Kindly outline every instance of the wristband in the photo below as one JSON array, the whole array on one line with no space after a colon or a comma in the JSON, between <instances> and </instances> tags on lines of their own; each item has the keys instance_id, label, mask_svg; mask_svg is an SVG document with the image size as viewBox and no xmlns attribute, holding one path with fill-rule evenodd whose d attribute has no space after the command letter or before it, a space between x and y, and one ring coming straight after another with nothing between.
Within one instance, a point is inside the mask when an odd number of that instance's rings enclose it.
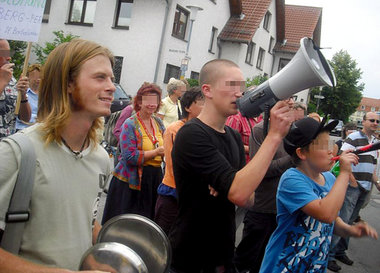
<instances>
[{"instance_id":1,"label":"wristband","mask_svg":"<svg viewBox=\"0 0 380 273\"><path fill-rule=\"evenodd\" d=\"M24 99L26 100L21 100L21 103L25 103L28 102L28 99Z\"/></svg>"}]
</instances>

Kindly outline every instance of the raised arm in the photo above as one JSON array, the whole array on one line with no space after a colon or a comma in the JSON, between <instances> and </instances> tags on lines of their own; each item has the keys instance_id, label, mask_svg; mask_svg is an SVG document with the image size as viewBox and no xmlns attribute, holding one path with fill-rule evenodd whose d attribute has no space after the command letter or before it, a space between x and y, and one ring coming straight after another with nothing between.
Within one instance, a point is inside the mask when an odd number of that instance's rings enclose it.
<instances>
[{"instance_id":1,"label":"raised arm","mask_svg":"<svg viewBox=\"0 0 380 273\"><path fill-rule=\"evenodd\" d=\"M331 190L326 197L321 199L317 199L309 203L302 208L303 212L322 222L327 223L331 223L335 221L342 206L347 188L349 179L351 172L351 164L358 164L358 156L352 153L345 151L340 158L340 172Z\"/></svg>"},{"instance_id":2,"label":"raised arm","mask_svg":"<svg viewBox=\"0 0 380 273\"><path fill-rule=\"evenodd\" d=\"M270 110L270 128L267 136L264 140L261 146L254 157L251 160L244 168L237 172L229 191L228 198L231 202L239 206L246 206L252 195L262 180L283 138L288 132L290 125L294 118L291 114L289 106L286 102L280 101Z\"/></svg>"}]
</instances>

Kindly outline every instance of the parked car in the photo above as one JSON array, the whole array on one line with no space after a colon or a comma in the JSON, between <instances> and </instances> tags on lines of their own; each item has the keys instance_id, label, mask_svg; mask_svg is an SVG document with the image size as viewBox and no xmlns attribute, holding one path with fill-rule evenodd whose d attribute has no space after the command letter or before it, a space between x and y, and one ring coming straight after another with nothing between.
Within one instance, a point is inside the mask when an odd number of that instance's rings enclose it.
<instances>
[{"instance_id":1,"label":"parked car","mask_svg":"<svg viewBox=\"0 0 380 273\"><path fill-rule=\"evenodd\" d=\"M129 95L127 93L122 87L120 84L115 83L116 90L114 94L114 99L111 106L111 113L113 113L121 110L131 103L132 99L133 98Z\"/></svg>"},{"instance_id":2,"label":"parked car","mask_svg":"<svg viewBox=\"0 0 380 273\"><path fill-rule=\"evenodd\" d=\"M331 130L330 134L333 135L337 136L341 136L342 131L343 127L344 124L342 120L339 120L338 123L335 128Z\"/></svg>"}]
</instances>

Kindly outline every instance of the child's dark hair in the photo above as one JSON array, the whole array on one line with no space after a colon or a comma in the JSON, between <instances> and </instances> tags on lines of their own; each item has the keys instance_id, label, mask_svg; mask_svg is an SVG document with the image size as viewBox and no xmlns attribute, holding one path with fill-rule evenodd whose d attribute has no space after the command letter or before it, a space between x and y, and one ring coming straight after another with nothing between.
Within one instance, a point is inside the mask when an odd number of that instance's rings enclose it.
<instances>
[{"instance_id":1,"label":"child's dark hair","mask_svg":"<svg viewBox=\"0 0 380 273\"><path fill-rule=\"evenodd\" d=\"M294 166L296 166L296 167L300 165L301 161L301 160L298 156L295 150L294 152L291 156L291 160L292 160ZM301 148L302 150L307 151L309 150L309 145L311 144L306 145L308 146L302 147Z\"/></svg>"},{"instance_id":2,"label":"child's dark hair","mask_svg":"<svg viewBox=\"0 0 380 273\"><path fill-rule=\"evenodd\" d=\"M200 86L196 86L191 88L183 94L180 100L181 105L182 115L183 118L187 118L189 114L189 112L185 109L188 108L192 105L192 104L198 100L199 100L203 99L203 95L201 91L201 87Z\"/></svg>"}]
</instances>

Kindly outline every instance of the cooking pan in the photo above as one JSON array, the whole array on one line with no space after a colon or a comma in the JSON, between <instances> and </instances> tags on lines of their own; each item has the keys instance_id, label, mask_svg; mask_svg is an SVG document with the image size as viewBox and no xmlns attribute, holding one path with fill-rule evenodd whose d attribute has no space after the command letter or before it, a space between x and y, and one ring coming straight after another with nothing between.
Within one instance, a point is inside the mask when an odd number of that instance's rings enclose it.
<instances>
[{"instance_id":1,"label":"cooking pan","mask_svg":"<svg viewBox=\"0 0 380 273\"><path fill-rule=\"evenodd\" d=\"M149 273L165 273L169 271L171 260L171 249L168 238L162 229L155 223L151 220L143 216L134 214L123 214L110 219L110 220L105 223L99 233L97 241L98 243L109 242L116 242L127 246L139 255L146 265Z\"/></svg>"},{"instance_id":2,"label":"cooking pan","mask_svg":"<svg viewBox=\"0 0 380 273\"><path fill-rule=\"evenodd\" d=\"M101 270L106 272L117 273L148 273L147 267L139 255L130 248L122 244L114 242L106 242L104 243L98 243L86 251L82 258L80 263L79 270Z\"/></svg>"}]
</instances>

